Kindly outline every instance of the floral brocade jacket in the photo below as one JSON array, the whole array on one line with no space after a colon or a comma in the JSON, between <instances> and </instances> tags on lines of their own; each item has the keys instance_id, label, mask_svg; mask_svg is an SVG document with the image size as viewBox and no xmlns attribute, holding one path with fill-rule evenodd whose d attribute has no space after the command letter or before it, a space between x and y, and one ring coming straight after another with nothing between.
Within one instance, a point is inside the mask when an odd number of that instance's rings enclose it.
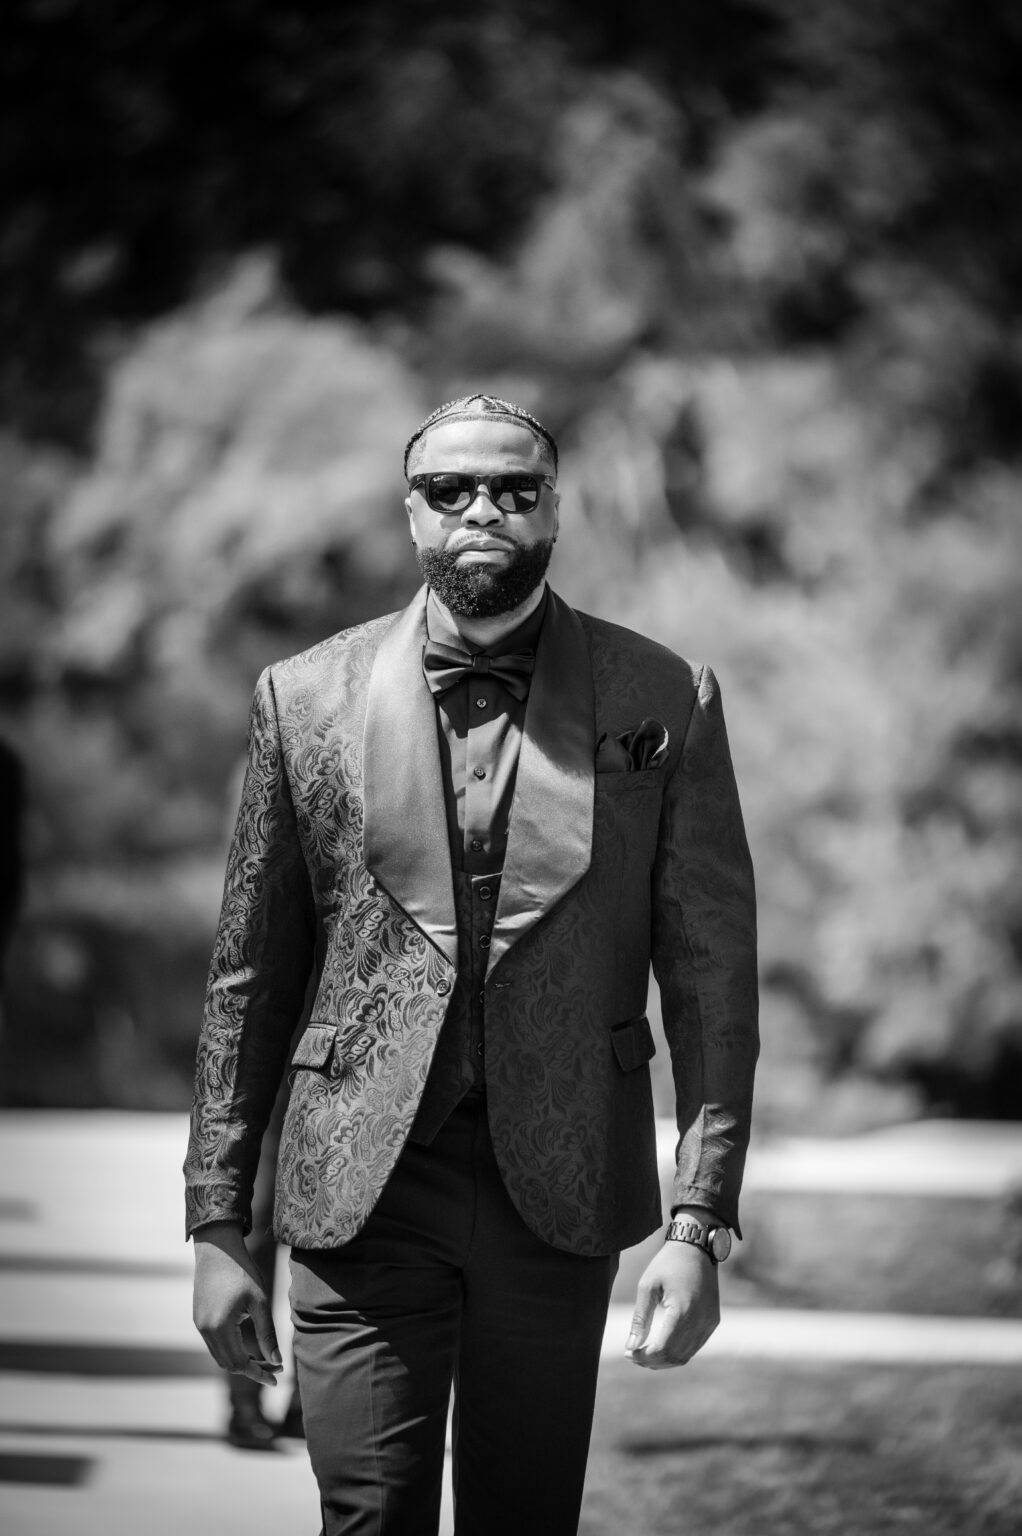
<instances>
[{"instance_id":1,"label":"floral brocade jacket","mask_svg":"<svg viewBox=\"0 0 1022 1536\"><path fill-rule=\"evenodd\" d=\"M736 1227L758 1044L754 883L714 674L623 628L576 612L550 592L528 700L505 860L485 982L486 1102L496 1157L512 1201L531 1230L556 1247L586 1255L615 1252L646 1237L661 1220L649 1062L656 1048L645 1013L650 963L658 980L675 1087L679 1136L673 1203L709 1205ZM248 763L209 978L186 1166L188 1230L218 1219L248 1222L258 1150L311 982L311 1020L290 1057L291 1091L278 1160L275 1230L279 1239L307 1249L343 1246L364 1224L395 1165L414 1118L457 975L458 941L434 702L421 672L426 589L403 612L345 631L262 673L252 708ZM636 767L616 744L650 722L667 737L654 767Z\"/></svg>"}]
</instances>

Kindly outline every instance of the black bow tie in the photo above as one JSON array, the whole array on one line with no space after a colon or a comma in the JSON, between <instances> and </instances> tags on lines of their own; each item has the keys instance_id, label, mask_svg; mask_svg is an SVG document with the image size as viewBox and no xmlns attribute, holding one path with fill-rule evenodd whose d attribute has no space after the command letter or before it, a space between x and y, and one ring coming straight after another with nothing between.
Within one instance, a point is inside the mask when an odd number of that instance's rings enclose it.
<instances>
[{"instance_id":1,"label":"black bow tie","mask_svg":"<svg viewBox=\"0 0 1022 1536\"><path fill-rule=\"evenodd\" d=\"M443 693L466 677L485 675L493 676L520 702L526 698L535 661L534 652L527 650L492 656L482 653L471 654L460 649L430 640L423 649L423 673L434 696Z\"/></svg>"}]
</instances>

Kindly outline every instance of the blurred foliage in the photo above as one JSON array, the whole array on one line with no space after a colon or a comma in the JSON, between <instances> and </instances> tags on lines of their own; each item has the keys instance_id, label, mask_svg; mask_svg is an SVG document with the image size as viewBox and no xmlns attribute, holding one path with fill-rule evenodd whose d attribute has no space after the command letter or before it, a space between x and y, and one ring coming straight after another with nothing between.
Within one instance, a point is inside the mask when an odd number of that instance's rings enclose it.
<instances>
[{"instance_id":1,"label":"blurred foliage","mask_svg":"<svg viewBox=\"0 0 1022 1536\"><path fill-rule=\"evenodd\" d=\"M1006 0L964 9L944 0L681 4L393 0L370 7L236 0L192 10L161 1L20 0L9 8L0 97L0 174L11 215L0 249L3 300L0 729L20 747L29 779L29 901L12 960L4 1048L10 1101L177 1103L185 1090L247 701L258 668L332 630L402 603L416 584L401 510L400 449L436 401L475 386L524 398L561 436L564 528L555 580L569 598L712 661L721 678L761 889L765 1004L764 1116L775 1123L842 1126L928 1104L955 1112L1016 1117L1022 1104L1022 606L1018 601L1022 472L1022 97L1022 19Z\"/></svg>"}]
</instances>

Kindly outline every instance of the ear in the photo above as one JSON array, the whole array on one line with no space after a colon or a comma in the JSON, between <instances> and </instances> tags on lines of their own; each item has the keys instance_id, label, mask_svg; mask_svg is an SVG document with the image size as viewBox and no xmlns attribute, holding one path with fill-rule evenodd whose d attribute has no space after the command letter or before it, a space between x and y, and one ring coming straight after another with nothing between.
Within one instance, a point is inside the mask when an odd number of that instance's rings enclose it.
<instances>
[{"instance_id":1,"label":"ear","mask_svg":"<svg viewBox=\"0 0 1022 1536\"><path fill-rule=\"evenodd\" d=\"M410 495L404 499L404 506L408 517L413 546L415 544L414 529L414 515L411 497Z\"/></svg>"}]
</instances>

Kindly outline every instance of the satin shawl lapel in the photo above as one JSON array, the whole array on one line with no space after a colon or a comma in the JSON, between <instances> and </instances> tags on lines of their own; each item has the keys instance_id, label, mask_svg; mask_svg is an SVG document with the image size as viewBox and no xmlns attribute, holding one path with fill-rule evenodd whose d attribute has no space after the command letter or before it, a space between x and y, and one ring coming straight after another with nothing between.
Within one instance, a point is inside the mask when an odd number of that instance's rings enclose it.
<instances>
[{"instance_id":1,"label":"satin shawl lapel","mask_svg":"<svg viewBox=\"0 0 1022 1536\"><path fill-rule=\"evenodd\" d=\"M590 655L584 632L575 612L551 591L537 650L536 664L528 699L496 918L491 941L488 970L582 878L591 863L595 785L595 700Z\"/></svg>"},{"instance_id":2,"label":"satin shawl lapel","mask_svg":"<svg viewBox=\"0 0 1022 1536\"><path fill-rule=\"evenodd\" d=\"M423 587L382 639L370 677L363 745L364 859L369 871L448 959L457 966L457 929L434 701L422 674L422 651L426 638L425 611L426 591Z\"/></svg>"}]
</instances>

